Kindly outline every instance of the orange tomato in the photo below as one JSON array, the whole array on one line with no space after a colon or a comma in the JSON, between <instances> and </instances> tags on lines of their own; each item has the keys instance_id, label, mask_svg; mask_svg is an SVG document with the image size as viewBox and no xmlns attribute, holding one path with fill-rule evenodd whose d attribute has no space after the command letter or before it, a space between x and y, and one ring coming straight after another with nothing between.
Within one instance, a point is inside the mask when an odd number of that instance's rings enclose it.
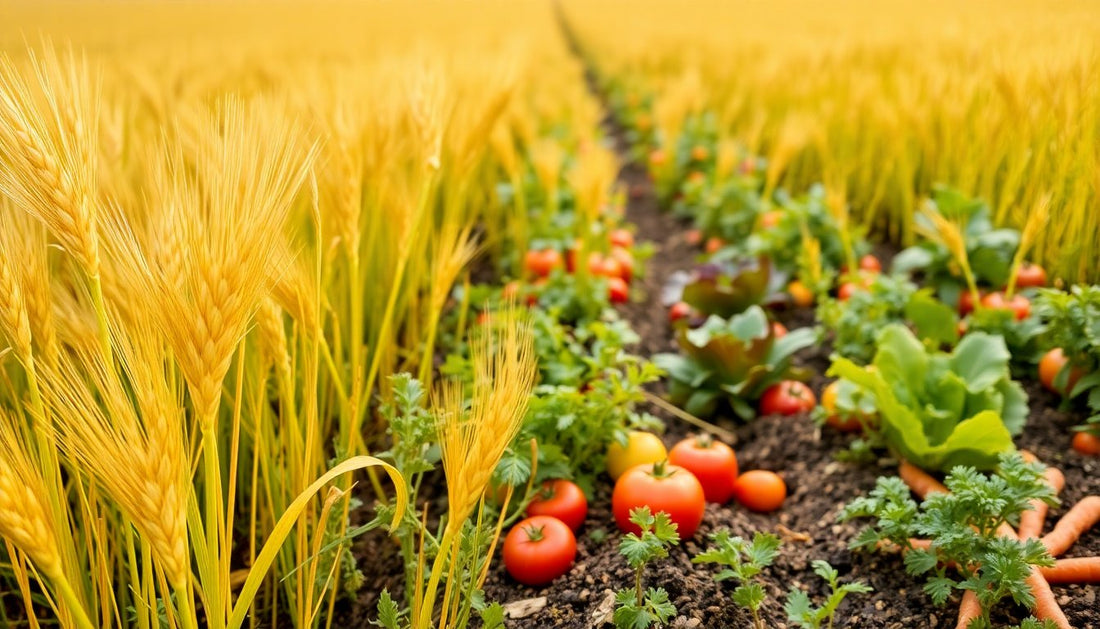
<instances>
[{"instance_id":1,"label":"orange tomato","mask_svg":"<svg viewBox=\"0 0 1100 629\"><path fill-rule=\"evenodd\" d=\"M703 234L701 230L697 229L691 229L685 232L685 240L689 245L696 246L700 244L703 240Z\"/></svg>"},{"instance_id":2,"label":"orange tomato","mask_svg":"<svg viewBox=\"0 0 1100 629\"><path fill-rule=\"evenodd\" d=\"M878 258L871 254L866 254L859 261L859 268L864 271L875 273L881 272L881 263Z\"/></svg>"},{"instance_id":3,"label":"orange tomato","mask_svg":"<svg viewBox=\"0 0 1100 629\"><path fill-rule=\"evenodd\" d=\"M634 256L627 249L616 246L611 250L609 258L619 263L619 272L618 276L627 283L631 282L634 274L635 262Z\"/></svg>"},{"instance_id":4,"label":"orange tomato","mask_svg":"<svg viewBox=\"0 0 1100 629\"><path fill-rule=\"evenodd\" d=\"M667 161L667 154L661 149L655 149L649 154L648 161L651 169L658 169L664 165Z\"/></svg>"},{"instance_id":5,"label":"orange tomato","mask_svg":"<svg viewBox=\"0 0 1100 629\"><path fill-rule=\"evenodd\" d=\"M1039 363L1038 372L1040 382L1044 387L1053 392L1065 395L1072 391L1077 382L1085 373L1078 367L1072 367L1067 379L1066 386L1060 389L1054 384L1057 376L1068 362L1068 359L1061 348L1054 348L1044 354Z\"/></svg>"},{"instance_id":6,"label":"orange tomato","mask_svg":"<svg viewBox=\"0 0 1100 629\"><path fill-rule=\"evenodd\" d=\"M755 512L771 512L781 507L786 497L787 489L784 480L772 471L754 470L744 473L739 477L734 486L734 496L741 505Z\"/></svg>"},{"instance_id":7,"label":"orange tomato","mask_svg":"<svg viewBox=\"0 0 1100 629\"><path fill-rule=\"evenodd\" d=\"M1024 263L1017 272L1016 287L1021 288L1035 288L1047 286L1047 275L1045 270L1040 266L1036 264Z\"/></svg>"},{"instance_id":8,"label":"orange tomato","mask_svg":"<svg viewBox=\"0 0 1100 629\"><path fill-rule=\"evenodd\" d=\"M707 147L702 145L697 145L692 148L691 152L691 156L692 160L700 162L704 161L708 158L710 153Z\"/></svg>"},{"instance_id":9,"label":"orange tomato","mask_svg":"<svg viewBox=\"0 0 1100 629\"><path fill-rule=\"evenodd\" d=\"M1072 442L1072 448L1082 455L1095 456L1100 455L1100 437L1087 432L1077 432L1074 436Z\"/></svg>"},{"instance_id":10,"label":"orange tomato","mask_svg":"<svg viewBox=\"0 0 1100 629\"><path fill-rule=\"evenodd\" d=\"M1012 310L1016 320L1020 321L1026 319L1030 313L1030 301L1024 296L1017 294L1010 299L1006 299L1004 293L998 292L992 292L981 299L981 305L987 308L997 310Z\"/></svg>"},{"instance_id":11,"label":"orange tomato","mask_svg":"<svg viewBox=\"0 0 1100 629\"><path fill-rule=\"evenodd\" d=\"M771 326L773 335L776 339L782 338L788 333L788 329L780 322L772 322Z\"/></svg>"},{"instance_id":12,"label":"orange tomato","mask_svg":"<svg viewBox=\"0 0 1100 629\"><path fill-rule=\"evenodd\" d=\"M788 284L787 291L791 297L794 304L799 307L807 308L813 305L814 301L814 296L812 292L804 283L798 280L794 280Z\"/></svg>"},{"instance_id":13,"label":"orange tomato","mask_svg":"<svg viewBox=\"0 0 1100 629\"><path fill-rule=\"evenodd\" d=\"M837 402L839 387L839 381L834 381L828 385L822 393L821 405L827 412L826 423L835 429L844 432L857 432L862 430L862 424L858 417L853 416L845 418L841 418L837 411Z\"/></svg>"},{"instance_id":14,"label":"orange tomato","mask_svg":"<svg viewBox=\"0 0 1100 629\"><path fill-rule=\"evenodd\" d=\"M762 214L759 220L761 229L771 229L777 226L784 216L784 212L780 210L771 210Z\"/></svg>"},{"instance_id":15,"label":"orange tomato","mask_svg":"<svg viewBox=\"0 0 1100 629\"><path fill-rule=\"evenodd\" d=\"M720 250L726 244L724 240L716 236L708 239L705 246L706 253L713 254Z\"/></svg>"}]
</instances>

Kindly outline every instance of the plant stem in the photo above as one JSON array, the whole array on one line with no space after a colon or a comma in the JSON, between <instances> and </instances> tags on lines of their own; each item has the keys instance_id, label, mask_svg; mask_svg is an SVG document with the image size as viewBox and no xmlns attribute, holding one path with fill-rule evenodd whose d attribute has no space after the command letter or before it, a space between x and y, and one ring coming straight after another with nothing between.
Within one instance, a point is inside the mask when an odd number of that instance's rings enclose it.
<instances>
[{"instance_id":1,"label":"plant stem","mask_svg":"<svg viewBox=\"0 0 1100 629\"><path fill-rule=\"evenodd\" d=\"M66 578L61 574L51 577L60 596L73 616L74 624L80 629L94 629L94 626L87 615L77 595Z\"/></svg>"},{"instance_id":2,"label":"plant stem","mask_svg":"<svg viewBox=\"0 0 1100 629\"><path fill-rule=\"evenodd\" d=\"M635 580L636 598L636 603L639 608L642 608L644 604L643 577L644 564L636 570Z\"/></svg>"}]
</instances>

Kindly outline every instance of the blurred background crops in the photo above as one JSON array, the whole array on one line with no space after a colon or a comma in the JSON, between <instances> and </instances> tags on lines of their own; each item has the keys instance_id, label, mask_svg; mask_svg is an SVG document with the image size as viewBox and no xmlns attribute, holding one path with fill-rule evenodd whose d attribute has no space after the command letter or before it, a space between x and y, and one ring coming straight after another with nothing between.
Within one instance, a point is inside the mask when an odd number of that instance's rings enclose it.
<instances>
[{"instance_id":1,"label":"blurred background crops","mask_svg":"<svg viewBox=\"0 0 1100 629\"><path fill-rule=\"evenodd\" d=\"M1045 195L1052 195L1050 222L1038 237L1034 256L1067 281L1097 281L1100 273L1100 80L1100 4L1086 0L933 1L914 3L886 0L781 0L773 2L565 0L565 11L587 54L604 76L613 76L640 100L653 97L653 122L658 133L674 138L690 113L716 112L719 133L769 157L781 184L797 192L818 180L848 196L854 215L894 241L911 241L914 209L935 183L945 183L991 202L998 223L1019 228Z\"/></svg>"}]
</instances>

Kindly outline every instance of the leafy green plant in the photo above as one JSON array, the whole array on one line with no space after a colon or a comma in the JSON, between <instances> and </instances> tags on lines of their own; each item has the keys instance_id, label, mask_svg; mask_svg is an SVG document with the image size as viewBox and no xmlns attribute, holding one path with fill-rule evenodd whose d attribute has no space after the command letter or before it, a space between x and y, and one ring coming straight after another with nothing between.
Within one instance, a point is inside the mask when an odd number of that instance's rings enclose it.
<instances>
[{"instance_id":1,"label":"leafy green plant","mask_svg":"<svg viewBox=\"0 0 1100 629\"><path fill-rule=\"evenodd\" d=\"M855 291L846 301L830 298L822 301L817 310L817 317L827 331L833 334L835 352L859 364L865 364L873 358L876 348L875 342L879 331L893 323L911 323L919 338L932 348L937 348L942 344L954 344L957 340L957 318L951 309L934 298L929 290L918 290L917 286L904 277L878 274L867 288Z\"/></svg>"},{"instance_id":2,"label":"leafy green plant","mask_svg":"<svg viewBox=\"0 0 1100 629\"><path fill-rule=\"evenodd\" d=\"M762 585L756 578L765 568L771 565L778 554L780 539L774 535L758 532L754 535L753 540L749 542L740 537L732 537L727 529L720 529L710 535L712 546L692 559L692 563L714 563L725 567L714 578L719 582L733 578L738 584L731 596L735 603L749 610L753 618L753 624L756 629L761 629L765 626L759 612L766 597L766 593Z\"/></svg>"},{"instance_id":3,"label":"leafy green plant","mask_svg":"<svg viewBox=\"0 0 1100 629\"><path fill-rule=\"evenodd\" d=\"M693 330L681 329L677 338L684 354L658 354L652 360L669 374L669 396L672 401L696 416L709 416L715 413L721 400L726 400L737 415L744 419L756 417L753 402L771 385L785 379L797 379L803 373L791 366L794 352L814 344L817 332L809 328L795 329L777 340L766 315L760 306L751 306L743 313L727 320L716 316L709 317L701 327Z\"/></svg>"},{"instance_id":4,"label":"leafy green plant","mask_svg":"<svg viewBox=\"0 0 1100 629\"><path fill-rule=\"evenodd\" d=\"M1015 450L1011 437L1022 430L1028 414L1027 396L1020 385L1011 379L1008 366L1010 357L1002 338L979 333L966 335L952 353L929 351L904 325L894 324L885 328L878 338L877 350L871 367L863 368L844 358L836 357L828 373L848 380L873 395L879 415L881 437L888 447L919 467L942 470L961 464L987 469L996 465L999 453Z\"/></svg>"},{"instance_id":5,"label":"leafy green plant","mask_svg":"<svg viewBox=\"0 0 1100 629\"><path fill-rule=\"evenodd\" d=\"M927 209L959 225L970 267L976 281L980 284L997 287L1003 286L1009 278L1014 255L1020 243L1020 234L1017 230L1005 228L995 230L989 206L983 200L971 198L956 189L937 184L927 205ZM920 273L926 285L934 286L944 302L957 304L960 293L966 290L966 282L950 248L934 239L926 239L899 253L893 260L892 271L900 273ZM913 216L919 232L928 234L938 231L927 216L917 213Z\"/></svg>"},{"instance_id":6,"label":"leafy green plant","mask_svg":"<svg viewBox=\"0 0 1100 629\"><path fill-rule=\"evenodd\" d=\"M1061 348L1069 361L1066 368L1055 379L1055 385L1064 388L1069 383L1070 370L1077 369L1084 374L1069 393L1070 398L1087 395L1087 403L1092 412L1089 422L1095 432L1100 435L1100 286L1088 286L1078 285L1065 292L1049 289L1041 289L1035 301L1036 311L1045 324L1043 341L1046 348Z\"/></svg>"},{"instance_id":7,"label":"leafy green plant","mask_svg":"<svg viewBox=\"0 0 1100 629\"><path fill-rule=\"evenodd\" d=\"M1014 375L1034 377L1035 367L1042 355L1041 337L1044 332L1045 327L1037 316L1033 315L1018 321L1013 310L979 307L966 320L966 325L969 332L982 332L1003 337L1011 356L1010 366Z\"/></svg>"},{"instance_id":8,"label":"leafy green plant","mask_svg":"<svg viewBox=\"0 0 1100 629\"><path fill-rule=\"evenodd\" d=\"M742 313L750 306L762 303L768 294L770 273L770 264L766 258L741 258L737 262L704 264L695 269L683 287L681 300L687 303L703 314L729 317Z\"/></svg>"},{"instance_id":9,"label":"leafy green plant","mask_svg":"<svg viewBox=\"0 0 1100 629\"><path fill-rule=\"evenodd\" d=\"M665 624L676 612L676 608L669 600L668 592L662 588L644 588L644 573L646 566L654 561L668 556L668 548L679 543L677 527L663 510L654 516L647 506L631 510L631 521L641 529L641 534L630 533L624 536L620 543L620 551L635 572L635 587L619 591L616 596L616 608L613 615L614 624L619 629L646 629L655 624Z\"/></svg>"},{"instance_id":10,"label":"leafy green plant","mask_svg":"<svg viewBox=\"0 0 1100 629\"><path fill-rule=\"evenodd\" d=\"M814 607L809 595L804 591L795 587L791 588L784 608L790 622L805 629L819 629L823 623L830 629L834 626L834 618L837 610L847 595L857 593L867 593L873 591L872 588L858 581L839 585L839 572L824 560L815 560L811 563L814 572L829 584L830 594L822 606Z\"/></svg>"},{"instance_id":11,"label":"leafy green plant","mask_svg":"<svg viewBox=\"0 0 1100 629\"><path fill-rule=\"evenodd\" d=\"M1031 508L1030 501L1041 500L1051 505L1058 504L1052 489L1045 481L1043 465L1025 462L1021 455L1013 453L999 456L996 472L988 476L969 466L957 466L948 473L945 484L950 493L934 492L919 505L910 498L910 490L900 478L880 478L869 495L858 498L845 506L839 517L842 521L866 517L875 518L876 522L863 530L849 545L854 549L874 550L885 546L904 550L906 571L911 575L927 577L923 588L936 605L943 605L954 591L973 591L982 609L982 619L988 627L989 611L1006 596L1029 608L1034 605L1034 597L1026 581L1033 566L1053 566L1054 561L1040 540L1033 538L1023 540L999 535L998 530L1002 525L1018 526L1022 511ZM927 549L913 546L913 538L926 538L931 542ZM952 566L958 573L958 578L948 575Z\"/></svg>"}]
</instances>

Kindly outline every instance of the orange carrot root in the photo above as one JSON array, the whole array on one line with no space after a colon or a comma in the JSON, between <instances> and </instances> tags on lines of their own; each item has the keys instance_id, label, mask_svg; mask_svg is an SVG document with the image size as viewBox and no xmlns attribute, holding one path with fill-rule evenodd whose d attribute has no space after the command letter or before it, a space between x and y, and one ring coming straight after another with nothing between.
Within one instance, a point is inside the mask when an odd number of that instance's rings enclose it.
<instances>
[{"instance_id":1,"label":"orange carrot root","mask_svg":"<svg viewBox=\"0 0 1100 629\"><path fill-rule=\"evenodd\" d=\"M1074 505L1059 521L1051 532L1042 538L1043 543L1051 554L1056 557L1064 553L1079 539L1082 534L1092 528L1100 519L1100 496L1087 496Z\"/></svg>"},{"instance_id":2,"label":"orange carrot root","mask_svg":"<svg viewBox=\"0 0 1100 629\"><path fill-rule=\"evenodd\" d=\"M1059 629L1073 629L1054 596L1049 584L1042 574L1037 566L1033 566L1031 574L1026 581L1035 599L1034 614L1039 620L1052 620Z\"/></svg>"},{"instance_id":3,"label":"orange carrot root","mask_svg":"<svg viewBox=\"0 0 1100 629\"><path fill-rule=\"evenodd\" d=\"M1019 529L1019 539L1026 539L1040 536L1042 532L1049 509L1049 505L1039 500L1031 501L1032 510L1022 512ZM1063 488L1066 481L1061 471L1056 468L1048 467L1045 472L1046 482L1051 486L1056 496Z\"/></svg>"},{"instance_id":4,"label":"orange carrot root","mask_svg":"<svg viewBox=\"0 0 1100 629\"><path fill-rule=\"evenodd\" d=\"M1058 560L1055 566L1050 568L1040 568L1040 572L1049 584L1083 584L1100 583L1100 557L1085 557Z\"/></svg>"},{"instance_id":5,"label":"orange carrot root","mask_svg":"<svg viewBox=\"0 0 1100 629\"><path fill-rule=\"evenodd\" d=\"M955 629L967 629L973 620L981 616L981 606L974 591L968 590L965 591L960 604L957 624Z\"/></svg>"},{"instance_id":6,"label":"orange carrot root","mask_svg":"<svg viewBox=\"0 0 1100 629\"><path fill-rule=\"evenodd\" d=\"M945 486L923 470L906 461L899 462L898 474L902 479L919 497L923 499L933 492L949 493Z\"/></svg>"}]
</instances>

